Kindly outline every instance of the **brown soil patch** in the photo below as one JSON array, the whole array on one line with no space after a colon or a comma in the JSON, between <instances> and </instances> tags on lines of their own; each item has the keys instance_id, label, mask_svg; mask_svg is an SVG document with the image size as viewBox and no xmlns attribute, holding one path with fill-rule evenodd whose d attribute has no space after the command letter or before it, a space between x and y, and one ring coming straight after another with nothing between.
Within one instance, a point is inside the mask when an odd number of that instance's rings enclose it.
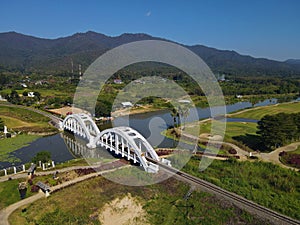
<instances>
[{"instance_id":1,"label":"brown soil patch","mask_svg":"<svg viewBox=\"0 0 300 225\"><path fill-rule=\"evenodd\" d=\"M222 136L218 135L212 135L208 133L203 133L199 135L200 138L209 139L215 141L221 141L222 140Z\"/></svg>"},{"instance_id":2,"label":"brown soil patch","mask_svg":"<svg viewBox=\"0 0 300 225\"><path fill-rule=\"evenodd\" d=\"M53 109L47 110L55 114L66 116L67 113L72 112L73 114L84 113L88 113L88 112L82 109L74 107L66 106L61 108L55 109Z\"/></svg>"},{"instance_id":3,"label":"brown soil patch","mask_svg":"<svg viewBox=\"0 0 300 225\"><path fill-rule=\"evenodd\" d=\"M127 194L126 196L121 199L118 198L113 200L113 201L104 205L99 216L99 219L103 225L147 225L149 224L146 219L146 214L142 207L143 206L139 203L137 199L132 197L131 194Z\"/></svg>"}]
</instances>

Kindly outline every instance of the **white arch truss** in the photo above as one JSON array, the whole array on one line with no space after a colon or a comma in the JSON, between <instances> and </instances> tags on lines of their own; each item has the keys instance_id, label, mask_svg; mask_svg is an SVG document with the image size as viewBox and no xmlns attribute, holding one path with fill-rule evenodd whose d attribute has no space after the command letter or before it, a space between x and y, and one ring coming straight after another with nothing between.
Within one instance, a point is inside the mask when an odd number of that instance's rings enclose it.
<instances>
[{"instance_id":1,"label":"white arch truss","mask_svg":"<svg viewBox=\"0 0 300 225\"><path fill-rule=\"evenodd\" d=\"M100 134L100 130L99 129L95 123L91 118L91 117L86 114L80 113L81 114L76 114L68 115L64 120L62 124L62 129L65 129L70 131L80 136L89 140L89 143L86 145L90 148L94 148L96 147L95 142L96 137Z\"/></svg>"},{"instance_id":2,"label":"white arch truss","mask_svg":"<svg viewBox=\"0 0 300 225\"><path fill-rule=\"evenodd\" d=\"M117 127L104 130L101 133L100 131L95 123L91 118L91 117L85 114L72 114L65 118L62 124L62 128L70 131L84 138L88 139L87 148L94 148L98 145L104 147L112 152L117 155L120 155L128 160L133 160L134 163L139 163L143 167L145 171L154 173L158 172L159 168L158 165L148 161L146 158L147 157L151 158L156 161L162 162L168 165L171 165L169 160L161 159L157 154L153 148L145 138L137 131L129 127Z\"/></svg>"},{"instance_id":3,"label":"white arch truss","mask_svg":"<svg viewBox=\"0 0 300 225\"><path fill-rule=\"evenodd\" d=\"M159 157L153 148L149 143L140 133L133 129L129 127L116 127L114 128L107 129L101 132L97 138L97 144L99 144L114 152L116 154L125 157L129 160L133 160L135 162L139 162L144 169L149 172L158 172L158 166L148 161L145 156L150 157L157 161L161 161Z\"/></svg>"}]
</instances>

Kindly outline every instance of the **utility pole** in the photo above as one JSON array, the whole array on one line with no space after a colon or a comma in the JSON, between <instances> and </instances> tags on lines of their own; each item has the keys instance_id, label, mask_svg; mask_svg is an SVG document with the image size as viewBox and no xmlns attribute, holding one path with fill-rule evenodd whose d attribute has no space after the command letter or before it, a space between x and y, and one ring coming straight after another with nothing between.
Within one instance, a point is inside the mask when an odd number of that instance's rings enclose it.
<instances>
[{"instance_id":1,"label":"utility pole","mask_svg":"<svg viewBox=\"0 0 300 225\"><path fill-rule=\"evenodd\" d=\"M73 59L71 57L71 73L73 77L73 71L74 73L73 66Z\"/></svg>"},{"instance_id":2,"label":"utility pole","mask_svg":"<svg viewBox=\"0 0 300 225\"><path fill-rule=\"evenodd\" d=\"M184 216L185 224L188 225L188 218L189 210L190 208L194 208L194 205L192 204L188 204L188 201L191 196L194 189L193 185L188 192L187 192L183 198L185 202L184 204L178 204L174 201L170 203L173 204L174 204L176 208L180 209L182 208L186 209L184 211Z\"/></svg>"},{"instance_id":3,"label":"utility pole","mask_svg":"<svg viewBox=\"0 0 300 225\"><path fill-rule=\"evenodd\" d=\"M81 76L82 75L81 70L81 64L79 64L79 76Z\"/></svg>"}]
</instances>

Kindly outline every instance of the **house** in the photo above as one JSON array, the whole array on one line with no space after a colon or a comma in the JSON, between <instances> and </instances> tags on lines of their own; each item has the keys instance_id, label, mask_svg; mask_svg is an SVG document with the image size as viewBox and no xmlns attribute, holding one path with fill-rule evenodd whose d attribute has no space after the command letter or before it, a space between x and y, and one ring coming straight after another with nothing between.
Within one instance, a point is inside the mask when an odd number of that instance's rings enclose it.
<instances>
[{"instance_id":1,"label":"house","mask_svg":"<svg viewBox=\"0 0 300 225\"><path fill-rule=\"evenodd\" d=\"M34 92L28 92L28 97L32 97L31 98L35 97Z\"/></svg>"},{"instance_id":2,"label":"house","mask_svg":"<svg viewBox=\"0 0 300 225\"><path fill-rule=\"evenodd\" d=\"M122 84L123 83L121 79L114 79L114 81L112 81L116 84Z\"/></svg>"},{"instance_id":3,"label":"house","mask_svg":"<svg viewBox=\"0 0 300 225\"><path fill-rule=\"evenodd\" d=\"M189 100L178 100L179 103L190 104L192 102Z\"/></svg>"},{"instance_id":4,"label":"house","mask_svg":"<svg viewBox=\"0 0 300 225\"><path fill-rule=\"evenodd\" d=\"M0 101L7 101L7 99L3 98L0 94Z\"/></svg>"},{"instance_id":5,"label":"house","mask_svg":"<svg viewBox=\"0 0 300 225\"><path fill-rule=\"evenodd\" d=\"M133 82L137 84L145 84L145 81L138 79L133 81Z\"/></svg>"},{"instance_id":6,"label":"house","mask_svg":"<svg viewBox=\"0 0 300 225\"><path fill-rule=\"evenodd\" d=\"M133 104L130 102L122 102L121 104L123 108L126 108L133 107Z\"/></svg>"}]
</instances>

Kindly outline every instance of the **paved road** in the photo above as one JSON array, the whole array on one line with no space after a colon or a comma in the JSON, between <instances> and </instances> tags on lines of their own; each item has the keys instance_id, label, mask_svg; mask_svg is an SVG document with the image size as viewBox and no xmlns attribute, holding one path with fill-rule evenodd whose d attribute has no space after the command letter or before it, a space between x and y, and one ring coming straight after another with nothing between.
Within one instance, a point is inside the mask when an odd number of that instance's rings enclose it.
<instances>
[{"instance_id":1,"label":"paved road","mask_svg":"<svg viewBox=\"0 0 300 225\"><path fill-rule=\"evenodd\" d=\"M289 145L278 148L273 151L269 153L260 153L260 156L263 161L273 162L274 163L286 168L295 170L299 171L300 170L292 167L290 167L285 165L281 163L281 161L279 159L279 153L283 151L287 152L296 150L299 145L300 147L300 142L294 142L296 143L289 144Z\"/></svg>"},{"instance_id":2,"label":"paved road","mask_svg":"<svg viewBox=\"0 0 300 225\"><path fill-rule=\"evenodd\" d=\"M271 162L281 166L285 168L294 170L298 171L300 170L293 167L290 167L283 164L279 159L279 153L283 151L287 152L296 150L299 145L300 147L300 142L296 142L289 145L278 148L273 151L269 153L258 153L254 155L256 156L264 161L269 162ZM224 142L220 141L210 140L211 143L222 144L229 146L237 151L237 155L241 157L239 158L242 160L246 160L249 156L249 152L248 152L233 144L228 142ZM202 138L197 138L196 136L189 134L182 134L182 135L192 139L196 139L200 140Z\"/></svg>"},{"instance_id":3,"label":"paved road","mask_svg":"<svg viewBox=\"0 0 300 225\"><path fill-rule=\"evenodd\" d=\"M247 158L248 155L249 157L249 152L246 151L231 143L220 141L213 140L209 140L210 142L210 143L214 144L212 143L219 144L223 144L229 146L237 151L237 155L240 156L241 161L242 160L246 160ZM184 134L181 135L195 140L200 140L200 138L193 135L184 133ZM207 139L202 139L205 140L207 141Z\"/></svg>"},{"instance_id":4,"label":"paved road","mask_svg":"<svg viewBox=\"0 0 300 225\"><path fill-rule=\"evenodd\" d=\"M26 198L11 205L5 208L0 211L0 225L9 225L8 218L10 214L20 207L24 206L44 197L45 197L45 193L39 193L30 197ZM118 169L123 168L124 168L124 166L118 168L106 170L107 171L102 171L82 176L55 186L51 187L51 193L52 193L61 189L72 185L85 180L90 179L109 172L112 172ZM84 167L79 167L82 168Z\"/></svg>"}]
</instances>

